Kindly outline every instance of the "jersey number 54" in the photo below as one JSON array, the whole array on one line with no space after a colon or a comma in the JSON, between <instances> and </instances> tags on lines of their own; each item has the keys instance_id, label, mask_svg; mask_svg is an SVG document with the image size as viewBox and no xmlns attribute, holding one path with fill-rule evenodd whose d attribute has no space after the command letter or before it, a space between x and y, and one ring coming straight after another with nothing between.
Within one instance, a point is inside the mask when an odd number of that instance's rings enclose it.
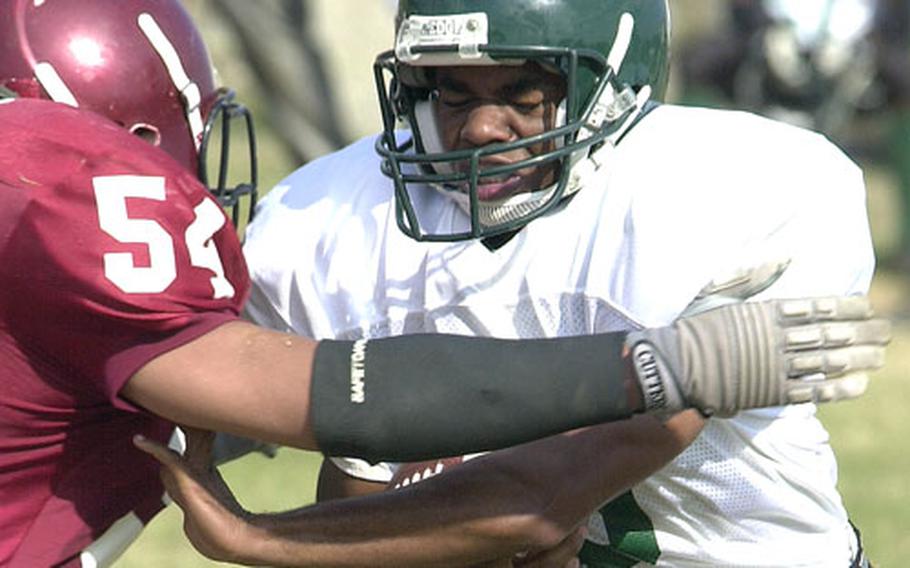
<instances>
[{"instance_id":1,"label":"jersey number 54","mask_svg":"<svg viewBox=\"0 0 910 568\"><path fill-rule=\"evenodd\" d=\"M127 211L126 198L141 198L162 201L166 199L165 178L122 175L123 176L94 177L93 184L101 229L119 242L145 244L148 248L149 266L137 266L133 254L128 252L112 252L104 254L104 272L107 279L126 293L161 293L173 283L177 275L176 256L173 237L155 220L130 218ZM213 298L232 298L236 292L225 276L225 271L218 251L212 236L227 223L224 214L213 200L203 199L194 209L195 217L186 230L184 237L192 266L212 270Z\"/></svg>"}]
</instances>

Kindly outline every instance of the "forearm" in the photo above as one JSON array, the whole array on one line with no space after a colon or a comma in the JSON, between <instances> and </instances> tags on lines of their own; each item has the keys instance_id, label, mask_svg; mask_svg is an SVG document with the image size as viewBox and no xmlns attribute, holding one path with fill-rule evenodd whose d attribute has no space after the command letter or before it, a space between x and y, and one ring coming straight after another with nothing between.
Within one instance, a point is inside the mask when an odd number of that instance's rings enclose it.
<instances>
[{"instance_id":1,"label":"forearm","mask_svg":"<svg viewBox=\"0 0 910 568\"><path fill-rule=\"evenodd\" d=\"M405 489L357 500L339 500L285 514L253 517L249 528L252 544L238 546L238 553L248 552L243 562L296 566L372 565L377 566L460 566L505 557L531 549L546 549L558 543L599 506L659 469L696 437L702 420L693 412L673 419L665 426L647 416L629 422L586 429L504 450L466 463L443 474Z\"/></svg>"},{"instance_id":2,"label":"forearm","mask_svg":"<svg viewBox=\"0 0 910 568\"><path fill-rule=\"evenodd\" d=\"M624 334L617 333L578 337L515 341L440 335L408 336L365 342L322 342L316 352L312 386L312 423L319 446L326 454L359 457L372 461L414 461L506 447L583 426L628 418L642 407L640 390L624 351ZM520 377L520 380L502 380L506 377Z\"/></svg>"},{"instance_id":3,"label":"forearm","mask_svg":"<svg viewBox=\"0 0 910 568\"><path fill-rule=\"evenodd\" d=\"M530 540L521 540L530 530L530 516L522 512L517 500L521 497L515 488L495 495L494 489L507 486L494 476L483 476L491 488L484 490L473 482L453 476L440 488L416 486L412 489L382 493L365 498L334 500L288 514L254 516L249 519L248 538L231 545L235 557L244 563L255 565L300 566L463 566L482 562L530 548ZM510 503L510 507L494 513L477 509L494 498L500 498ZM467 499L462 504L456 495L464 495Z\"/></svg>"},{"instance_id":4,"label":"forearm","mask_svg":"<svg viewBox=\"0 0 910 568\"><path fill-rule=\"evenodd\" d=\"M121 395L158 415L178 423L336 455L346 455L379 461L411 461L505 447L586 425L629 417L640 404L640 391L632 377L631 365L622 353L624 333L548 340L503 340L444 335L420 335L381 339L369 342L365 351L358 351L354 342L312 341L234 321L151 361L131 378ZM521 382L505 379L519 375Z\"/></svg>"},{"instance_id":5,"label":"forearm","mask_svg":"<svg viewBox=\"0 0 910 568\"><path fill-rule=\"evenodd\" d=\"M570 445L554 459L563 462L552 464L546 478L541 478L540 483L555 486L548 509L542 517L564 531L569 530L602 506L652 475L670 462L695 440L707 422L697 411L689 410L672 417L664 423L652 416L640 416L625 422L604 425L570 434Z\"/></svg>"},{"instance_id":6,"label":"forearm","mask_svg":"<svg viewBox=\"0 0 910 568\"><path fill-rule=\"evenodd\" d=\"M830 401L857 397L866 389L867 371L881 367L891 330L887 321L874 318L867 298L847 297L786 300L745 303L726 299L727 306L686 316L666 327L610 334L515 341L449 336L407 336L369 342L325 342L316 351L312 392L312 421L316 439L325 453L376 460L412 461L508 446L573 428L628 418L637 410L665 414L694 406L709 415L731 416L740 410L811 401ZM783 269L775 263L768 266L772 282Z\"/></svg>"}]
</instances>

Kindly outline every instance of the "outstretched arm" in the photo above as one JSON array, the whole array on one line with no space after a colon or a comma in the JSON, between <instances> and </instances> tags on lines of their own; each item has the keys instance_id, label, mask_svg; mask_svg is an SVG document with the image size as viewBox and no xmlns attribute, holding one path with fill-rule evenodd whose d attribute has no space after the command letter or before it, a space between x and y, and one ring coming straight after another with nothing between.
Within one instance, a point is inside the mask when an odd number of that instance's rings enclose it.
<instances>
[{"instance_id":1,"label":"outstretched arm","mask_svg":"<svg viewBox=\"0 0 910 568\"><path fill-rule=\"evenodd\" d=\"M628 359L622 356L624 334L525 342L438 335L409 336L368 342L317 342L268 330L240 321L229 323L150 362L133 376L121 393L127 399L174 422L332 454L405 461L507 446L584 425L626 418L642 408ZM515 364L529 369L529 379L519 386L508 380L506 370L516 371ZM474 424L467 428L464 413L469 407ZM556 373L566 378L559 386L552 382Z\"/></svg>"},{"instance_id":2,"label":"outstretched arm","mask_svg":"<svg viewBox=\"0 0 910 568\"><path fill-rule=\"evenodd\" d=\"M333 501L289 512L271 515L251 515L234 510L218 501L211 488L217 484L202 467L192 465L161 446L138 442L166 465L163 475L170 494L185 511L187 534L200 551L220 561L288 566L378 566L463 565L497 559L530 550L552 548L573 532L592 510L660 468L691 442L700 430L703 421L696 412L677 415L665 424L651 417L639 417L629 421L575 431L501 451L468 462L443 474L405 489L358 498Z\"/></svg>"},{"instance_id":3,"label":"outstretched arm","mask_svg":"<svg viewBox=\"0 0 910 568\"><path fill-rule=\"evenodd\" d=\"M881 367L890 332L887 322L873 319L867 299L855 297L735 304L681 319L671 326L638 332L516 341L441 335L419 335L358 342L314 342L235 321L151 361L131 378L121 395L150 411L179 423L293 446L376 461L411 461L505 447L577 427L627 418L639 411L665 413L693 407L722 416L743 409L815 400L824 401L856 397L866 389L865 372Z\"/></svg>"}]
</instances>

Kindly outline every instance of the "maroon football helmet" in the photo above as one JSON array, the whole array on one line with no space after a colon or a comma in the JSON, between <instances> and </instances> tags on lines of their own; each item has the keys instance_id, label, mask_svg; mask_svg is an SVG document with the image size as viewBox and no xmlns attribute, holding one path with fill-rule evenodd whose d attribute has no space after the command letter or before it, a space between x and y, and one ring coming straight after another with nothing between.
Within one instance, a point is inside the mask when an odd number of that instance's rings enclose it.
<instances>
[{"instance_id":1,"label":"maroon football helmet","mask_svg":"<svg viewBox=\"0 0 910 568\"><path fill-rule=\"evenodd\" d=\"M221 123L221 156L213 170L218 170L218 184L212 191L225 207L232 207L235 224L238 216L237 201L245 194L255 201L257 170L252 122L248 109L233 101L233 91L216 88L210 59L202 37L187 13L177 0L81 0L77 1L3 0L0 4L0 86L22 97L45 98L101 114L166 151L208 185L208 137L216 123ZM227 166L232 118L241 117L249 139L251 180L227 189Z\"/></svg>"}]
</instances>

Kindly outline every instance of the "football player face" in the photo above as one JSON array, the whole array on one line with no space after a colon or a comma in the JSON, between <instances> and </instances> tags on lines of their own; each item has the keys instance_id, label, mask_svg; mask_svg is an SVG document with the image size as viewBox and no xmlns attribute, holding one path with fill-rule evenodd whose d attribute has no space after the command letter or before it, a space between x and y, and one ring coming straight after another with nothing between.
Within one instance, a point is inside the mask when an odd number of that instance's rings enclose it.
<instances>
[{"instance_id":1,"label":"football player face","mask_svg":"<svg viewBox=\"0 0 910 568\"><path fill-rule=\"evenodd\" d=\"M564 82L559 75L547 71L532 62L519 66L473 66L439 67L436 71L437 120L442 144L446 150L472 149L496 143L512 142L544 132L555 127L558 104L565 96ZM558 174L558 164L552 162L520 169L505 175L480 177L478 196L482 201L499 200L521 193L541 189L554 183ZM553 141L548 141L482 157L479 165L481 170L512 164L553 149ZM459 171L468 172L469 163L460 163L455 166Z\"/></svg>"}]
</instances>

